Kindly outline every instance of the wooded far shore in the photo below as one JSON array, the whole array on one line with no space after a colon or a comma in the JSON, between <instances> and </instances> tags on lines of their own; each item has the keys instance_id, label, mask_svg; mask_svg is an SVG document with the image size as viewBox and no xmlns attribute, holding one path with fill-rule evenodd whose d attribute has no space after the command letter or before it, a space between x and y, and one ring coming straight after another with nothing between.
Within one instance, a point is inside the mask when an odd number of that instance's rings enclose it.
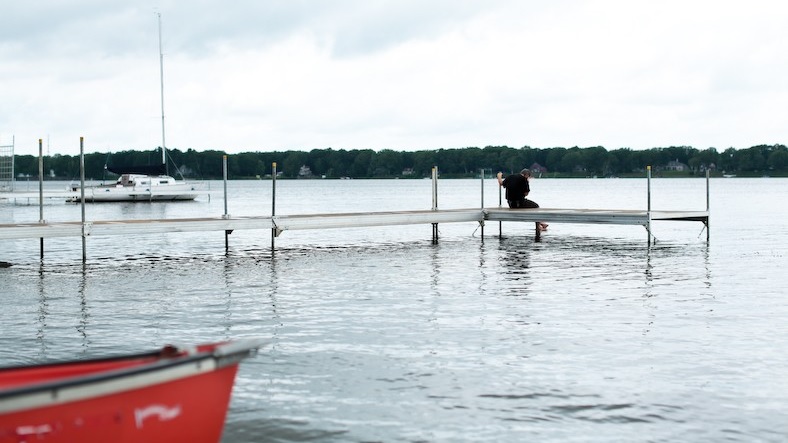
<instances>
[{"instance_id":1,"label":"wooded far shore","mask_svg":"<svg viewBox=\"0 0 788 443\"><path fill-rule=\"evenodd\" d=\"M371 150L315 149L307 151L249 152L230 154L217 150L204 151L168 149L167 154L170 175L207 180L223 178L223 157L227 157L228 179L255 179L271 177L273 163L277 164L277 178L429 178L433 167L437 167L442 178L459 178L478 177L482 170L491 177L500 170L507 174L526 168L533 169L534 175L546 178L589 177L643 177L647 166L651 166L653 177L702 177L708 169L711 176L763 177L788 177L788 148L784 145L759 145L744 149L729 148L722 152L712 148L701 150L686 146L634 150L626 148L609 151L602 147L543 148L495 146L403 152L386 149L378 151ZM106 170L106 166L135 165L148 165L162 162L160 147L152 150L85 154L85 178L96 180L111 179L117 175ZM45 180L72 180L79 177L79 155L55 155L43 157ZM31 155L15 155L14 160L14 174L17 180L38 178L39 158Z\"/></svg>"}]
</instances>

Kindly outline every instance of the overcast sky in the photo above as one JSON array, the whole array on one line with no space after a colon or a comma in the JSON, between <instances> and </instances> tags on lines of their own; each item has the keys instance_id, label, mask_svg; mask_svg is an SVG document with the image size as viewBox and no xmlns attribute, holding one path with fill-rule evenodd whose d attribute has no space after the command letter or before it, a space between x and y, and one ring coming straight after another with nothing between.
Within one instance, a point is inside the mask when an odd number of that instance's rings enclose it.
<instances>
[{"instance_id":1,"label":"overcast sky","mask_svg":"<svg viewBox=\"0 0 788 443\"><path fill-rule=\"evenodd\" d=\"M162 143L157 12L161 14L164 56L166 142L167 148L237 151L336 149L415 150L495 145L543 147L603 146L609 150L627 147L634 149L686 145L701 149L745 148L760 144L788 143L788 2L777 0L619 0L582 1L578 0L292 0L176 1L37 0L6 2L0 7L0 146L15 138L16 154L38 154L38 138L44 139L44 154L79 154L79 137L84 135L86 153L155 148Z\"/></svg>"}]
</instances>

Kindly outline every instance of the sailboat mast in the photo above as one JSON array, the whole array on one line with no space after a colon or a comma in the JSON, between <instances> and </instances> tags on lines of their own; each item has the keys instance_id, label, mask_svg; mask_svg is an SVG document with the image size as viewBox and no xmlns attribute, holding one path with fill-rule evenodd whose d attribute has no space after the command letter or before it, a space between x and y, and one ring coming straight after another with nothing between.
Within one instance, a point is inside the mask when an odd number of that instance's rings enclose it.
<instances>
[{"instance_id":1,"label":"sailboat mast","mask_svg":"<svg viewBox=\"0 0 788 443\"><path fill-rule=\"evenodd\" d=\"M168 171L166 157L165 128L164 99L164 90L163 67L162 31L161 30L161 14L157 12L158 20L159 46L160 76L160 86L161 108L161 122L162 144L161 146L162 150L162 163L164 164L168 175Z\"/></svg>"}]
</instances>

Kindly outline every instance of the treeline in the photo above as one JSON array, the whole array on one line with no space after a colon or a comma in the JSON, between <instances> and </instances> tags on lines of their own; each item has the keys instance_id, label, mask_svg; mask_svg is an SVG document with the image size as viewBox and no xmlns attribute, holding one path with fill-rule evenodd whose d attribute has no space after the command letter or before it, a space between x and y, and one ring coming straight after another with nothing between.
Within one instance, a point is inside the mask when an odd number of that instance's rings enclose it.
<instances>
[{"instance_id":1,"label":"treeline","mask_svg":"<svg viewBox=\"0 0 788 443\"><path fill-rule=\"evenodd\" d=\"M229 179L269 177L275 161L280 178L310 177L343 178L415 178L430 177L433 166L437 166L442 177L473 177L483 168L490 173L499 171L510 172L533 166L541 167L547 176L620 176L641 175L648 164L656 173L684 175L704 174L707 169L714 174L786 176L788 172L788 148L784 145L760 145L745 149L730 148L720 152L713 148L701 150L686 146L634 150L625 148L608 151L603 147L543 148L495 146L401 152L392 150L372 150L316 149L309 151L255 152L227 154ZM177 175L175 166L185 178L220 179L223 175L223 152L216 150L203 151L168 149L167 153L170 175ZM105 166L157 164L161 162L160 149L148 151L125 151L111 154L95 153L85 154L85 176L93 179L112 178L116 176L105 170ZM79 177L79 156L55 155L44 157L45 176L49 178L74 179ZM16 177L38 177L38 157L29 155L14 156Z\"/></svg>"}]
</instances>

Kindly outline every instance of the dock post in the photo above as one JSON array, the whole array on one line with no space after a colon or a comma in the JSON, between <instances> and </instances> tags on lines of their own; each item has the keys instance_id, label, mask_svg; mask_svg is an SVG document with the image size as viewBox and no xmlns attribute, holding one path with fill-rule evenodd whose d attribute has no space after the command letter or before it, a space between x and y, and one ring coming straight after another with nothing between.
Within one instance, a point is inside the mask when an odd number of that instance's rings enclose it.
<instances>
[{"instance_id":1,"label":"dock post","mask_svg":"<svg viewBox=\"0 0 788 443\"><path fill-rule=\"evenodd\" d=\"M499 183L498 191L499 189L498 196L498 209L502 208L502 187ZM502 221L499 221L499 239L503 238L502 237Z\"/></svg>"},{"instance_id":2,"label":"dock post","mask_svg":"<svg viewBox=\"0 0 788 443\"><path fill-rule=\"evenodd\" d=\"M42 139L39 139L39 169L39 212L40 214L39 223L44 224L43 203L43 158L42 143ZM44 259L44 239L42 236L40 239L40 259Z\"/></svg>"},{"instance_id":3,"label":"dock post","mask_svg":"<svg viewBox=\"0 0 788 443\"><path fill-rule=\"evenodd\" d=\"M484 168L481 168L480 173L481 195L481 207L482 213L484 210ZM481 228L481 235L482 243L484 240L484 219L482 218L480 222Z\"/></svg>"},{"instance_id":4,"label":"dock post","mask_svg":"<svg viewBox=\"0 0 788 443\"><path fill-rule=\"evenodd\" d=\"M275 215L276 197L276 187L277 167L277 163L273 161L272 166L272 211L271 209L272 223ZM271 234L271 251L273 255L275 247L276 227L272 227Z\"/></svg>"},{"instance_id":5,"label":"dock post","mask_svg":"<svg viewBox=\"0 0 788 443\"><path fill-rule=\"evenodd\" d=\"M86 263L86 227L85 204L85 174L84 151L84 137L80 136L80 197L81 203L82 241L82 262Z\"/></svg>"},{"instance_id":6,"label":"dock post","mask_svg":"<svg viewBox=\"0 0 788 443\"><path fill-rule=\"evenodd\" d=\"M653 237L651 233L651 165L647 165L647 219L646 226L647 232L647 236L649 247L652 243Z\"/></svg>"},{"instance_id":7,"label":"dock post","mask_svg":"<svg viewBox=\"0 0 788 443\"><path fill-rule=\"evenodd\" d=\"M438 169L435 165L432 169L432 210L435 211L438 209L437 186ZM438 223L432 223L432 243L437 245L438 239Z\"/></svg>"},{"instance_id":8,"label":"dock post","mask_svg":"<svg viewBox=\"0 0 788 443\"><path fill-rule=\"evenodd\" d=\"M706 172L706 211L707 215L706 217L706 221L707 243L710 239L710 215L709 217L710 209L710 171L707 167Z\"/></svg>"},{"instance_id":9,"label":"dock post","mask_svg":"<svg viewBox=\"0 0 788 443\"><path fill-rule=\"evenodd\" d=\"M223 171L224 207L224 211L223 218L226 219L229 217L228 212L227 189L227 177L228 173L227 162L227 157L226 153L223 157ZM225 253L229 252L229 236L230 232L229 230L225 230Z\"/></svg>"}]
</instances>

